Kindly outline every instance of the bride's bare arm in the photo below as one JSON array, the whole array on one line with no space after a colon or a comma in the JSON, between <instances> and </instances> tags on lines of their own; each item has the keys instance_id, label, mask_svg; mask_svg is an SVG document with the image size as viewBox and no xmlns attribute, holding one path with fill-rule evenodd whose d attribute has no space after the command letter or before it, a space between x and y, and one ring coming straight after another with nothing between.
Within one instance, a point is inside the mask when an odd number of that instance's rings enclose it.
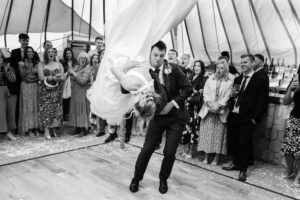
<instances>
[{"instance_id":1,"label":"bride's bare arm","mask_svg":"<svg viewBox=\"0 0 300 200\"><path fill-rule=\"evenodd\" d=\"M125 74L121 68L122 67L112 67L112 72L116 77L119 81L121 86L126 90L130 92L131 91L135 91L142 87L143 85L142 81L136 77L135 76L127 75Z\"/></svg>"}]
</instances>

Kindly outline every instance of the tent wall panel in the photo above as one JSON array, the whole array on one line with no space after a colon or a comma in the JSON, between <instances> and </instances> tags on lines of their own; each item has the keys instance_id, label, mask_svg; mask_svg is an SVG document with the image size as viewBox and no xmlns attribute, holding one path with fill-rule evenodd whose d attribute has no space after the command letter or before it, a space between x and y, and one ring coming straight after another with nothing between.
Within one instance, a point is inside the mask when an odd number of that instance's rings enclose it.
<instances>
[{"instance_id":1,"label":"tent wall panel","mask_svg":"<svg viewBox=\"0 0 300 200\"><path fill-rule=\"evenodd\" d=\"M243 37L234 9L232 5L231 0L225 0L227 1L222 0L224 1L219 1L219 5L224 24L228 37L229 41L231 45L232 53L232 60L236 62L239 62L241 53L242 54L247 53L247 49Z\"/></svg>"},{"instance_id":2,"label":"tent wall panel","mask_svg":"<svg viewBox=\"0 0 300 200\"><path fill-rule=\"evenodd\" d=\"M262 34L259 29L257 22L256 22L254 14L251 9L249 1L244 1L234 0L234 2L236 6L238 15L241 22L241 28L243 29L247 43L249 48L249 52L255 54L255 53L259 53L264 55L267 56L267 53L265 45L263 41Z\"/></svg>"},{"instance_id":3,"label":"tent wall panel","mask_svg":"<svg viewBox=\"0 0 300 200\"><path fill-rule=\"evenodd\" d=\"M277 5L277 7L279 10L283 20L287 28L288 33L289 33L296 48L297 52L296 54L297 58L297 63L294 63L298 65L299 64L300 54L299 55L300 47L300 24L298 24L296 19L292 12L291 8L288 2L287 1L283 1L277 0L275 2Z\"/></svg>"},{"instance_id":4,"label":"tent wall panel","mask_svg":"<svg viewBox=\"0 0 300 200\"><path fill-rule=\"evenodd\" d=\"M27 0L25 1L29 3L24 4L24 0L14 0L13 5L11 12L10 18L7 31L9 33L13 33L26 32L27 28L27 22L30 14L31 4L31 0Z\"/></svg>"},{"instance_id":5,"label":"tent wall panel","mask_svg":"<svg viewBox=\"0 0 300 200\"><path fill-rule=\"evenodd\" d=\"M259 19L265 36L268 44L271 56L271 57L278 58L285 58L286 63L290 63L294 62L294 53L292 45L286 33L278 15L272 4L271 0L267 0L263 1L255 0L254 3L255 8ZM270 23L270 19L272 19L272 23Z\"/></svg>"},{"instance_id":6,"label":"tent wall panel","mask_svg":"<svg viewBox=\"0 0 300 200\"><path fill-rule=\"evenodd\" d=\"M189 36L191 43L192 48L195 60L196 59L200 59L206 62L208 62L210 61L205 51L204 46L203 39L201 35L201 29L200 24L197 7L195 6L192 10L187 17L185 21L186 22L186 26L188 30Z\"/></svg>"},{"instance_id":7,"label":"tent wall panel","mask_svg":"<svg viewBox=\"0 0 300 200\"><path fill-rule=\"evenodd\" d=\"M199 5L199 9L201 16L203 28L203 34L205 34L205 41L207 48L208 53L213 61L216 61L219 56L221 51L228 50L229 50L229 47L226 38L218 12L218 11L214 2L215 1L205 0L198 0Z\"/></svg>"}]
</instances>

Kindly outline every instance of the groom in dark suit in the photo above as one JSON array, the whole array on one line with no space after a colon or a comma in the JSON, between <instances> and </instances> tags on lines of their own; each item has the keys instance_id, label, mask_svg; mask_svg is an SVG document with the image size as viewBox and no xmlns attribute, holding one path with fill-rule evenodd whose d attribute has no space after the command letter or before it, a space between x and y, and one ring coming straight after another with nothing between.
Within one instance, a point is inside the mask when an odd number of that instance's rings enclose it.
<instances>
[{"instance_id":1,"label":"groom in dark suit","mask_svg":"<svg viewBox=\"0 0 300 200\"><path fill-rule=\"evenodd\" d=\"M233 154L233 162L231 165L222 167L225 170L231 171L232 170L240 170L239 177L239 181L246 181L247 177L246 174L249 162L251 158L252 148L252 133L253 133L255 124L259 122L261 117L265 112L268 99L268 92L264 86L266 80L253 70L254 62L254 56L250 54L246 54L241 56L241 69L242 75L235 78L234 83L234 91L239 85L239 89L237 96L233 102L232 106L232 110L228 117L228 151Z\"/></svg>"},{"instance_id":2,"label":"groom in dark suit","mask_svg":"<svg viewBox=\"0 0 300 200\"><path fill-rule=\"evenodd\" d=\"M166 46L161 40L151 47L150 62L151 66L150 73L154 81L155 91L161 95L161 103L157 106L155 114L149 124L145 140L143 147L137 159L135 167L135 173L129 188L131 192L137 192L139 187L139 181L142 180L149 161L157 145L161 140L164 131L166 131L166 141L163 153L164 155L159 176L160 181L159 192L163 194L167 192L168 190L167 180L170 176L175 159L175 154L181 138L183 129L189 118L187 111L184 105L185 100L191 95L193 91L192 87L187 78L181 71L177 64L168 63L164 60L166 52Z\"/></svg>"}]
</instances>

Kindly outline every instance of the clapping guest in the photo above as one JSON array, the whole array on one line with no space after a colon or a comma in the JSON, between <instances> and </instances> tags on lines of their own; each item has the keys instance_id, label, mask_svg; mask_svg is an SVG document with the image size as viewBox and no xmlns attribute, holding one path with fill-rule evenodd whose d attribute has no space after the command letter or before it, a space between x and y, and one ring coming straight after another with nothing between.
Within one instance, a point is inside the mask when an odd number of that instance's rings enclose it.
<instances>
[{"instance_id":1,"label":"clapping guest","mask_svg":"<svg viewBox=\"0 0 300 200\"><path fill-rule=\"evenodd\" d=\"M29 46L25 48L24 55L24 62L20 62L18 69L20 76L22 80L20 91L19 110L19 123L18 121L19 132L24 135L27 133L31 136L38 135L37 129L39 128L38 117L38 80L39 80L37 72L38 72L38 60L34 56L34 51L32 47Z\"/></svg>"},{"instance_id":2,"label":"clapping guest","mask_svg":"<svg viewBox=\"0 0 300 200\"><path fill-rule=\"evenodd\" d=\"M64 49L63 56L62 64L64 69L64 71L66 74L66 78L63 91L63 100L63 117L64 121L68 121L69 115L70 103L71 97L71 93L70 95L71 88L68 71L70 67L73 71L78 64L77 60L74 57L74 56L73 52L71 48L68 47Z\"/></svg>"},{"instance_id":3,"label":"clapping guest","mask_svg":"<svg viewBox=\"0 0 300 200\"><path fill-rule=\"evenodd\" d=\"M205 151L205 157L203 161L206 165L208 162L208 154L215 153L215 157L211 164L218 165L219 155L222 154L226 154L226 126L227 118L229 110L227 103L230 97L233 80L229 79L228 75L229 71L228 67L222 63L218 63L215 74L213 76L209 77L204 86L203 95L204 103L199 113L202 120L200 124L200 134L199 138L198 151Z\"/></svg>"},{"instance_id":4,"label":"clapping guest","mask_svg":"<svg viewBox=\"0 0 300 200\"><path fill-rule=\"evenodd\" d=\"M44 53L43 58L44 56L44 62L39 63L38 70L38 76L41 82L41 85L39 95L39 117L41 125L43 126L45 130L44 137L47 139L51 139L51 133L55 138L56 136L55 128L60 127L63 121L62 94L62 85L61 83L64 79L64 75L63 77L64 71L63 66L59 63L55 61L55 57L54 53L53 48L47 48Z\"/></svg>"},{"instance_id":5,"label":"clapping guest","mask_svg":"<svg viewBox=\"0 0 300 200\"><path fill-rule=\"evenodd\" d=\"M99 67L99 58L98 54L93 54L90 59L90 70L91 68L90 84L92 85L97 76L98 71ZM101 128L100 127L99 119L95 114L91 113L91 118L92 128L93 130L93 126L96 125L95 129L94 127L94 132L97 132L96 134L98 135L96 136L100 136L100 131L103 136L105 134L105 130L101 130L98 132L97 131ZM105 126L104 127L105 129Z\"/></svg>"},{"instance_id":6,"label":"clapping guest","mask_svg":"<svg viewBox=\"0 0 300 200\"><path fill-rule=\"evenodd\" d=\"M86 92L90 87L90 82L91 70L89 66L89 58L87 54L83 52L81 52L78 57L79 66L78 64L73 71L70 67L68 72L71 77L71 97L70 108L69 121L69 125L76 127L80 134L77 136L82 137L87 135L89 127L91 126L89 118L90 110L90 106L88 101L86 97Z\"/></svg>"},{"instance_id":7,"label":"clapping guest","mask_svg":"<svg viewBox=\"0 0 300 200\"><path fill-rule=\"evenodd\" d=\"M6 135L9 139L14 141L16 139L12 133L12 130L16 129L15 117L14 113L14 109L13 105L10 104L10 99L11 95L8 89L7 85L13 83L16 81L16 77L14 69L8 65L8 63L4 61L4 56L1 50L0 51L0 103L0 133L6 133Z\"/></svg>"}]
</instances>

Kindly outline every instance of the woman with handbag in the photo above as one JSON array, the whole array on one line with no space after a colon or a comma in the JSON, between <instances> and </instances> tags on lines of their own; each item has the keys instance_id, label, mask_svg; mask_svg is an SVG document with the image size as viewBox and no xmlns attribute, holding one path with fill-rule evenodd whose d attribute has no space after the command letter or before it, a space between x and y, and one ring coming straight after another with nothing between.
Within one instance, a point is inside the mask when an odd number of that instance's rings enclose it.
<instances>
[{"instance_id":1,"label":"woman with handbag","mask_svg":"<svg viewBox=\"0 0 300 200\"><path fill-rule=\"evenodd\" d=\"M38 67L38 75L41 82L41 85L39 93L39 117L41 126L45 129L44 137L49 140L51 137L51 133L55 138L56 136L55 128L61 126L63 121L62 95L62 82L64 79L64 71L63 67L60 63L56 61L54 53L53 48L47 48L44 53L44 62L41 62Z\"/></svg>"},{"instance_id":2,"label":"woman with handbag","mask_svg":"<svg viewBox=\"0 0 300 200\"><path fill-rule=\"evenodd\" d=\"M186 105L187 105L190 118L189 122L186 126L183 132L182 140L181 144L193 144L197 143L197 141L199 130L200 118L198 115L203 103L203 97L202 92L206 81L206 77L204 77L205 71L205 67L204 63L200 60L196 60L194 63L193 68L193 74L191 77L191 81L194 91L192 95L187 99Z\"/></svg>"},{"instance_id":3,"label":"woman with handbag","mask_svg":"<svg viewBox=\"0 0 300 200\"><path fill-rule=\"evenodd\" d=\"M9 65L4 59L4 55L0 49L0 103L0 133L5 133L9 140L10 140L14 141L18 139L13 135L12 130L16 130L15 113L15 107L12 103L11 105L10 102L14 102L10 98L12 97L8 89L8 85L15 82L16 80L16 75L14 69L11 67Z\"/></svg>"}]
</instances>

